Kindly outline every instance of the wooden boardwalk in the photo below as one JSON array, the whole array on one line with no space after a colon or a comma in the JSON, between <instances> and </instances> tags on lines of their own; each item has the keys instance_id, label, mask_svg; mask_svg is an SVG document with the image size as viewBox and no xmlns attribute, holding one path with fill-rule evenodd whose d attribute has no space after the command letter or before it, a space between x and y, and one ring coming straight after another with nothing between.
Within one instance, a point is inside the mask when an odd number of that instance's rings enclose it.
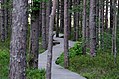
<instances>
[{"instance_id":1,"label":"wooden boardwalk","mask_svg":"<svg viewBox=\"0 0 119 79\"><path fill-rule=\"evenodd\" d=\"M83 77L78 74L63 68L64 67L58 66L60 65L55 64L56 59L61 55L64 50L63 46L64 48L64 39L62 38L56 38L54 35L54 40L58 41L59 42L61 43L54 46L53 47L53 52L52 67L52 79L87 79ZM40 54L39 55L39 61L38 65L39 69L46 69L47 57L47 51L48 53L47 49L44 53ZM71 41L69 41L69 47L72 47L73 46L75 42Z\"/></svg>"}]
</instances>

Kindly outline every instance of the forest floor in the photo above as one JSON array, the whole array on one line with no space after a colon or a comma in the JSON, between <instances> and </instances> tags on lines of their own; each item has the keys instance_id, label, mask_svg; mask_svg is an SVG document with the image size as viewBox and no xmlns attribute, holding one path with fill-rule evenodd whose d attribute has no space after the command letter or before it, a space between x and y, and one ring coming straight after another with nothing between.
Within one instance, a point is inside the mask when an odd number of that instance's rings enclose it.
<instances>
[{"instance_id":1,"label":"forest floor","mask_svg":"<svg viewBox=\"0 0 119 79\"><path fill-rule=\"evenodd\" d=\"M52 67L52 79L85 79L85 78L76 73L73 72L63 68L63 67L60 66L55 63L58 57L60 57L60 56L64 50L64 39L62 38L56 38L54 35L54 40L58 42L59 42L61 43L54 46L53 47L53 52ZM40 54L39 55L39 61L38 65L39 69L46 69L47 59L47 54L48 50L47 49L44 53ZM69 41L69 48L73 47L73 46L75 42L71 41ZM62 34L59 35L62 36Z\"/></svg>"}]
</instances>

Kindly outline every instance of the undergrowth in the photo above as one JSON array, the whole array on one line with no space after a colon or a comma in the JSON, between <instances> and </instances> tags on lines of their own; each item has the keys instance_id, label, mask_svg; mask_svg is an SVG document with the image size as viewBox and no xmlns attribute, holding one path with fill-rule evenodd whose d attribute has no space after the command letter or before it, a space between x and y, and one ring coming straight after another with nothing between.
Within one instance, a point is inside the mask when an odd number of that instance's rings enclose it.
<instances>
[{"instance_id":1,"label":"undergrowth","mask_svg":"<svg viewBox=\"0 0 119 79\"><path fill-rule=\"evenodd\" d=\"M9 52L10 42L8 38L5 42L0 42L0 79L8 79L9 71L9 61L10 57ZM26 78L29 79L45 79L45 73L46 73L44 69L41 70L35 69L30 68L29 70L27 67L26 76L27 74Z\"/></svg>"},{"instance_id":2,"label":"undergrowth","mask_svg":"<svg viewBox=\"0 0 119 79\"><path fill-rule=\"evenodd\" d=\"M119 54L117 54L117 56L116 61L117 61L115 65L114 61L114 57L112 53L111 52L111 39L109 35L105 33L104 36L105 37L104 42L104 49L97 49L97 52L95 57L91 57L89 51L89 50L88 48L86 53L88 54L84 55L82 53L82 49L83 43L81 42L77 42L69 51L69 59L70 63L69 70L76 72L80 74L86 78L89 79L119 79ZM64 54L63 54L57 59L56 63L62 66L64 66ZM118 45L119 40L118 39L117 44L118 44L117 47L119 47L119 43Z\"/></svg>"}]
</instances>

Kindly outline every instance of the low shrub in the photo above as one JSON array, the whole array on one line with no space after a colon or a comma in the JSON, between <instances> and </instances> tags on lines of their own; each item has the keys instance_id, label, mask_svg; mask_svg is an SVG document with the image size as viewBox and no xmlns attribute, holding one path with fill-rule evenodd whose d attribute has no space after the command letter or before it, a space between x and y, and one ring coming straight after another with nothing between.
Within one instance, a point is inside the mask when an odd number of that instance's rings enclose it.
<instances>
[{"instance_id":1,"label":"low shrub","mask_svg":"<svg viewBox=\"0 0 119 79\"><path fill-rule=\"evenodd\" d=\"M107 52L110 50L110 47L104 47L106 48L104 49L108 51L99 50L97 50L97 53L95 57L91 57L89 53L89 49L87 49L87 54L85 55L82 54L82 43L78 42L74 45L74 47L69 50L69 55L70 63L69 70L76 72L80 74L88 79L119 79L119 56L117 53L116 63L114 63L114 57L112 53L111 52ZM56 63L62 66L64 66L64 54L63 54L57 59Z\"/></svg>"}]
</instances>

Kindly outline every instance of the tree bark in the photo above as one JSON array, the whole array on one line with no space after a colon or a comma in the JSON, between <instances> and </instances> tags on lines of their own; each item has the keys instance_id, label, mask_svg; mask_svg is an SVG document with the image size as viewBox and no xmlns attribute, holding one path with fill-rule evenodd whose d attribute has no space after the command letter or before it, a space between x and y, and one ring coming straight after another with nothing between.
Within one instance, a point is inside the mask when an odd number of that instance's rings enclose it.
<instances>
[{"instance_id":1,"label":"tree bark","mask_svg":"<svg viewBox=\"0 0 119 79\"><path fill-rule=\"evenodd\" d=\"M68 38L71 38L71 34L72 24L72 12L69 12L72 8L72 0L69 0L68 2L68 31L69 35L68 33Z\"/></svg>"},{"instance_id":2,"label":"tree bark","mask_svg":"<svg viewBox=\"0 0 119 79\"><path fill-rule=\"evenodd\" d=\"M64 0L61 0L60 4L61 2L61 7L60 10L61 8L60 17L60 32L63 33L64 25Z\"/></svg>"},{"instance_id":3,"label":"tree bark","mask_svg":"<svg viewBox=\"0 0 119 79\"><path fill-rule=\"evenodd\" d=\"M90 18L89 22L90 34L90 52L91 56L95 56L96 54L96 3L95 5L96 1L97 0L90 0L90 14L89 18Z\"/></svg>"},{"instance_id":4,"label":"tree bark","mask_svg":"<svg viewBox=\"0 0 119 79\"><path fill-rule=\"evenodd\" d=\"M49 32L48 33L49 30L49 19L51 18L49 18L51 11L52 4L52 0L48 0L48 2L46 4L47 8L46 9L46 47L48 47Z\"/></svg>"},{"instance_id":5,"label":"tree bark","mask_svg":"<svg viewBox=\"0 0 119 79\"><path fill-rule=\"evenodd\" d=\"M104 45L104 39L103 41L104 37L103 39L104 29L104 0L101 0L100 3L100 47L103 51Z\"/></svg>"},{"instance_id":6,"label":"tree bark","mask_svg":"<svg viewBox=\"0 0 119 79\"><path fill-rule=\"evenodd\" d=\"M108 30L108 0L104 0L106 1L106 7L105 20L105 29L107 33Z\"/></svg>"},{"instance_id":7,"label":"tree bark","mask_svg":"<svg viewBox=\"0 0 119 79\"><path fill-rule=\"evenodd\" d=\"M49 29L49 38L48 49L47 60L47 64L46 75L46 79L51 79L51 74L52 60L52 55L53 41L53 32L54 20L56 12L56 6L57 0L53 0L53 4L52 9L50 16Z\"/></svg>"},{"instance_id":8,"label":"tree bark","mask_svg":"<svg viewBox=\"0 0 119 79\"><path fill-rule=\"evenodd\" d=\"M5 4L4 9L4 18L5 22L4 20L5 25L4 23L5 27L4 25L5 29L5 40L8 36L8 9L7 4L8 6L7 0L4 0L4 6Z\"/></svg>"},{"instance_id":9,"label":"tree bark","mask_svg":"<svg viewBox=\"0 0 119 79\"><path fill-rule=\"evenodd\" d=\"M73 30L74 28L73 32L74 30L73 37L73 41L76 41L76 12L74 12L74 14L73 19L74 17L73 22Z\"/></svg>"},{"instance_id":10,"label":"tree bark","mask_svg":"<svg viewBox=\"0 0 119 79\"><path fill-rule=\"evenodd\" d=\"M3 7L4 3L4 0L1 0L1 27L0 25L1 29L1 41L5 41L5 22L4 13L5 15L4 9L4 5Z\"/></svg>"},{"instance_id":11,"label":"tree bark","mask_svg":"<svg viewBox=\"0 0 119 79\"><path fill-rule=\"evenodd\" d=\"M84 42L82 49L82 53L85 54L86 54L86 0L83 0L83 26L82 30L83 36L83 44Z\"/></svg>"},{"instance_id":12,"label":"tree bark","mask_svg":"<svg viewBox=\"0 0 119 79\"><path fill-rule=\"evenodd\" d=\"M66 0L64 2L64 67L67 68L68 68L69 64L69 60L68 47L68 1Z\"/></svg>"},{"instance_id":13,"label":"tree bark","mask_svg":"<svg viewBox=\"0 0 119 79\"><path fill-rule=\"evenodd\" d=\"M113 23L113 12L114 14L113 9L113 8L112 4L113 6L112 1L114 0L110 0L110 32L112 35Z\"/></svg>"},{"instance_id":14,"label":"tree bark","mask_svg":"<svg viewBox=\"0 0 119 79\"><path fill-rule=\"evenodd\" d=\"M116 64L117 60L116 62L117 52L117 10L116 6L117 4L117 0L114 0L112 3L112 5L114 12L113 16L114 20L113 28L112 37L112 52L114 55L114 64Z\"/></svg>"},{"instance_id":15,"label":"tree bark","mask_svg":"<svg viewBox=\"0 0 119 79\"><path fill-rule=\"evenodd\" d=\"M39 47L39 10L32 10L31 18L31 22L30 35L30 57L29 66L34 68L38 68L38 61ZM33 2L33 7L37 7L35 6L40 4L38 3L37 3Z\"/></svg>"},{"instance_id":16,"label":"tree bark","mask_svg":"<svg viewBox=\"0 0 119 79\"><path fill-rule=\"evenodd\" d=\"M87 17L86 20L86 48L90 48L90 37L89 24L89 17Z\"/></svg>"},{"instance_id":17,"label":"tree bark","mask_svg":"<svg viewBox=\"0 0 119 79\"><path fill-rule=\"evenodd\" d=\"M57 16L56 14L57 19L56 30L56 37L59 37L59 0L57 2Z\"/></svg>"},{"instance_id":18,"label":"tree bark","mask_svg":"<svg viewBox=\"0 0 119 79\"><path fill-rule=\"evenodd\" d=\"M40 2L40 6L39 4L40 8L39 13L39 35L41 38L42 34L42 8L41 10L42 6L42 2Z\"/></svg>"},{"instance_id":19,"label":"tree bark","mask_svg":"<svg viewBox=\"0 0 119 79\"><path fill-rule=\"evenodd\" d=\"M117 21L117 25L118 25L117 29L119 29L119 0L118 1L118 11L117 18L118 16Z\"/></svg>"},{"instance_id":20,"label":"tree bark","mask_svg":"<svg viewBox=\"0 0 119 79\"><path fill-rule=\"evenodd\" d=\"M97 0L96 1L96 46L100 45L99 44L99 17L100 19L99 14L99 2L101 1Z\"/></svg>"},{"instance_id":21,"label":"tree bark","mask_svg":"<svg viewBox=\"0 0 119 79\"><path fill-rule=\"evenodd\" d=\"M42 3L42 47L45 49L47 49L46 38L46 2L44 0Z\"/></svg>"},{"instance_id":22,"label":"tree bark","mask_svg":"<svg viewBox=\"0 0 119 79\"><path fill-rule=\"evenodd\" d=\"M10 68L9 79L26 79L26 45L27 39L26 41L27 35L26 37L28 22L28 16L27 12L28 4L28 0L13 0L13 4L12 17L12 33L10 47Z\"/></svg>"},{"instance_id":23,"label":"tree bark","mask_svg":"<svg viewBox=\"0 0 119 79\"><path fill-rule=\"evenodd\" d=\"M77 9L76 16L76 21L75 19L76 23L76 41L80 40L79 39L79 11ZM80 3L80 1L78 0L76 0L76 4L77 8Z\"/></svg>"}]
</instances>

